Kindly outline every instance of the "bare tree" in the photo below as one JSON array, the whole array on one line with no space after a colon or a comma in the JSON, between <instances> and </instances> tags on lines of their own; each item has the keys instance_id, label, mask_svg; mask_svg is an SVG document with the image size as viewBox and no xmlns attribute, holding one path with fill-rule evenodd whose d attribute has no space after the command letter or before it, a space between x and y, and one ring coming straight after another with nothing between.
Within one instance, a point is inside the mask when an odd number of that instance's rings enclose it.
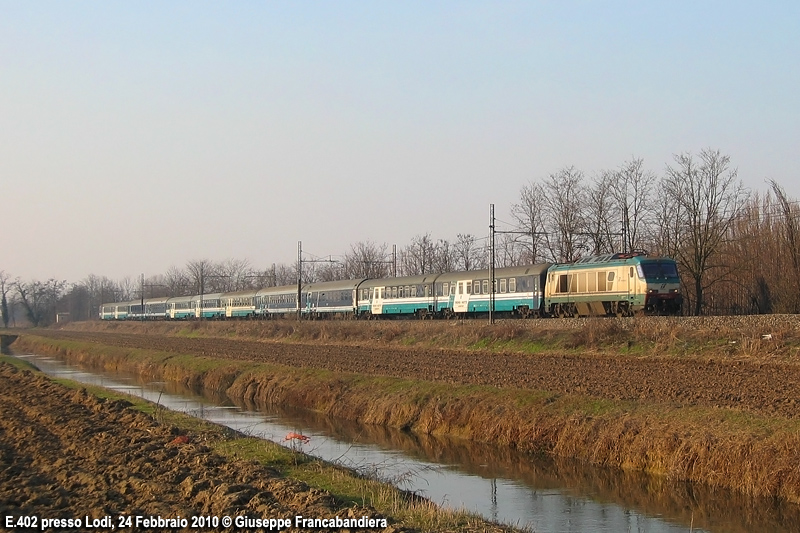
<instances>
[{"instance_id":1,"label":"bare tree","mask_svg":"<svg viewBox=\"0 0 800 533\"><path fill-rule=\"evenodd\" d=\"M574 167L570 166L550 175L544 183L544 196L542 204L549 229L548 233L553 236L548 239L548 246L552 259L559 262L569 262L578 259L583 251L589 250L584 215L586 191L583 173Z\"/></svg>"},{"instance_id":2,"label":"bare tree","mask_svg":"<svg viewBox=\"0 0 800 533\"><path fill-rule=\"evenodd\" d=\"M188 262L186 268L189 279L195 294L206 294L210 292L217 292L218 286L216 267L213 262L207 259L193 260Z\"/></svg>"},{"instance_id":3,"label":"bare tree","mask_svg":"<svg viewBox=\"0 0 800 533\"><path fill-rule=\"evenodd\" d=\"M681 236L684 226L684 216L681 203L673 196L668 194L659 195L654 205L654 230L651 234L650 249L658 255L673 258L677 257Z\"/></svg>"},{"instance_id":4,"label":"bare tree","mask_svg":"<svg viewBox=\"0 0 800 533\"><path fill-rule=\"evenodd\" d=\"M61 297L67 281L51 279L45 282L36 281L24 282L18 277L13 284L28 320L35 327L51 323L55 318L57 311L57 303Z\"/></svg>"},{"instance_id":5,"label":"bare tree","mask_svg":"<svg viewBox=\"0 0 800 533\"><path fill-rule=\"evenodd\" d=\"M138 295L140 288L140 283L134 280L129 276L125 276L118 284L120 300L125 301L133 300Z\"/></svg>"},{"instance_id":6,"label":"bare tree","mask_svg":"<svg viewBox=\"0 0 800 533\"><path fill-rule=\"evenodd\" d=\"M328 263L328 261L317 264L315 279L320 282L333 281L345 279L345 267L343 263L331 259Z\"/></svg>"},{"instance_id":7,"label":"bare tree","mask_svg":"<svg viewBox=\"0 0 800 533\"><path fill-rule=\"evenodd\" d=\"M495 239L495 267L507 267L520 265L527 261L527 252L520 242L516 235L507 233L501 234Z\"/></svg>"},{"instance_id":8,"label":"bare tree","mask_svg":"<svg viewBox=\"0 0 800 533\"><path fill-rule=\"evenodd\" d=\"M695 302L694 313L700 315L704 305L703 292L726 274L707 276L710 270L726 271L731 265L717 254L731 226L749 196L741 183L736 181L737 171L730 168L730 158L715 150L705 149L698 154L700 161L697 165L691 153L675 155L676 167L667 166L663 189L680 208L680 213L684 218L680 237L681 243L677 249L677 260L693 281Z\"/></svg>"},{"instance_id":9,"label":"bare tree","mask_svg":"<svg viewBox=\"0 0 800 533\"><path fill-rule=\"evenodd\" d=\"M393 269L391 263L388 259L387 254L388 245L384 244L379 245L370 241L362 241L350 246L350 252L345 254L344 261L347 277L355 279L362 278L380 278L387 277Z\"/></svg>"},{"instance_id":10,"label":"bare tree","mask_svg":"<svg viewBox=\"0 0 800 533\"><path fill-rule=\"evenodd\" d=\"M593 184L587 189L586 200L586 213L585 217L586 229L591 245L593 254L599 254L610 253L614 251L616 237L619 224L612 190L616 182L616 172L605 171L593 180Z\"/></svg>"},{"instance_id":11,"label":"bare tree","mask_svg":"<svg viewBox=\"0 0 800 533\"><path fill-rule=\"evenodd\" d=\"M273 278L275 281L275 286L283 286L297 283L297 272L296 265L279 264L279 265L273 267Z\"/></svg>"},{"instance_id":12,"label":"bare tree","mask_svg":"<svg viewBox=\"0 0 800 533\"><path fill-rule=\"evenodd\" d=\"M476 242L475 236L468 234L458 234L455 242L453 245L454 263L457 270L462 270L466 271L473 270L477 268L482 268L484 262L479 258L480 249Z\"/></svg>"},{"instance_id":13,"label":"bare tree","mask_svg":"<svg viewBox=\"0 0 800 533\"><path fill-rule=\"evenodd\" d=\"M4 328L8 328L10 318L8 301L7 297L9 292L10 292L11 286L9 279L9 275L4 271L0 269L0 314L2 314L2 319Z\"/></svg>"},{"instance_id":14,"label":"bare tree","mask_svg":"<svg viewBox=\"0 0 800 533\"><path fill-rule=\"evenodd\" d=\"M183 296L188 295L192 292L190 288L191 282L189 274L186 270L173 266L171 266L164 275L164 283L170 296Z\"/></svg>"},{"instance_id":15,"label":"bare tree","mask_svg":"<svg viewBox=\"0 0 800 533\"><path fill-rule=\"evenodd\" d=\"M78 284L86 288L88 295L87 307L90 319L95 317L100 305L110 302L120 301L120 291L116 283L105 276L99 276L91 273Z\"/></svg>"},{"instance_id":16,"label":"bare tree","mask_svg":"<svg viewBox=\"0 0 800 533\"><path fill-rule=\"evenodd\" d=\"M520 190L520 202L511 206L511 214L516 223L516 230L526 234L527 238L518 237L520 245L527 250L527 261L533 265L545 259L545 252L547 245L547 235L546 216L542 208L543 199L546 193L544 187L538 183L531 182Z\"/></svg>"},{"instance_id":17,"label":"bare tree","mask_svg":"<svg viewBox=\"0 0 800 533\"><path fill-rule=\"evenodd\" d=\"M404 275L419 275L433 272L435 247L429 233L424 235L418 235L412 240L411 244L405 247L402 252L402 260L401 264Z\"/></svg>"},{"instance_id":18,"label":"bare tree","mask_svg":"<svg viewBox=\"0 0 800 533\"><path fill-rule=\"evenodd\" d=\"M455 250L448 240L444 239L439 239L433 247L433 256L431 268L433 272L450 272L456 270L455 265Z\"/></svg>"},{"instance_id":19,"label":"bare tree","mask_svg":"<svg viewBox=\"0 0 800 533\"><path fill-rule=\"evenodd\" d=\"M796 285L794 289L796 297L795 302L800 301L800 247L800 228L798 228L798 217L800 217L800 210L797 205L790 202L783 188L778 185L776 181L772 180L769 182L779 204L783 223L783 237L785 240L784 248L788 250L790 256L793 269L793 274L791 277L794 281ZM797 304L796 302L794 312L797 312Z\"/></svg>"},{"instance_id":20,"label":"bare tree","mask_svg":"<svg viewBox=\"0 0 800 533\"><path fill-rule=\"evenodd\" d=\"M250 288L250 280L254 278L249 261L245 259L228 259L217 266L216 270L216 274L220 279L219 290L224 291L238 291Z\"/></svg>"},{"instance_id":21,"label":"bare tree","mask_svg":"<svg viewBox=\"0 0 800 533\"><path fill-rule=\"evenodd\" d=\"M624 163L614 175L614 182L611 189L621 221L624 252L644 248L643 237L647 224L652 216L651 204L650 199L652 187L656 180L655 173L643 170L643 160L638 157Z\"/></svg>"}]
</instances>

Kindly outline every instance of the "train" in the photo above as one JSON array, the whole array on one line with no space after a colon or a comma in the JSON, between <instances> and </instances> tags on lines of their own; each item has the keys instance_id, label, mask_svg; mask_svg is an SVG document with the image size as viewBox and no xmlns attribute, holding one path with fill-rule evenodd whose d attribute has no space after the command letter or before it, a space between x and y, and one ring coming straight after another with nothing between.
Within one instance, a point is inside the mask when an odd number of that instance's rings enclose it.
<instances>
[{"instance_id":1,"label":"train","mask_svg":"<svg viewBox=\"0 0 800 533\"><path fill-rule=\"evenodd\" d=\"M311 283L229 292L173 297L163 297L102 304L99 309L99 319L104 320L266 319L293 316L310 319L333 318L379 319L398 318L437 319L479 317L493 313L498 317L525 318L612 316L622 317L652 314L681 315L683 301L677 264L673 259L649 256L642 252L599 255L583 258L570 263L551 263L497 268L494 272L494 284L490 283L490 269L375 279L368 278Z\"/></svg>"}]
</instances>

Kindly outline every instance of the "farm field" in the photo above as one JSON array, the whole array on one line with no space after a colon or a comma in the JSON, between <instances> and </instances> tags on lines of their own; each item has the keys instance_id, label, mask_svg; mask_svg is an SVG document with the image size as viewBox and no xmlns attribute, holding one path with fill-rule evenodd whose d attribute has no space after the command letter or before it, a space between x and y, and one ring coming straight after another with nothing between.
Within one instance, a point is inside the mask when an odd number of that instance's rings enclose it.
<instances>
[{"instance_id":1,"label":"farm field","mask_svg":"<svg viewBox=\"0 0 800 533\"><path fill-rule=\"evenodd\" d=\"M321 323L241 323L168 324L164 323L76 324L70 329L37 331L36 336L166 352L203 355L219 359L272 363L296 367L456 384L542 390L608 399L667 403L674 407L688 406L725 407L770 416L800 418L800 321L795 317L715 317L703 326L689 320L673 319L647 333L618 329L610 319L585 328L585 321L525 321L521 325L488 327L481 323ZM771 340L762 340L760 331L773 332Z\"/></svg>"},{"instance_id":2,"label":"farm field","mask_svg":"<svg viewBox=\"0 0 800 533\"><path fill-rule=\"evenodd\" d=\"M753 496L769 496L800 504L800 480L795 471L800 448L800 321L793 316L692 319L562 320L510 322L490 326L476 322L393 323L309 322L76 323L63 328L25 331L14 346L33 348L110 368L145 373L154 379L173 379L211 390L223 390L243 401L275 401L420 433L445 433L536 453L549 453L601 465L635 470L732 489Z\"/></svg>"},{"instance_id":3,"label":"farm field","mask_svg":"<svg viewBox=\"0 0 800 533\"><path fill-rule=\"evenodd\" d=\"M426 501L402 503L402 494L379 483L355 478L345 471L320 464L318 460L251 439L180 414L164 413L154 417L134 408L127 400L98 396L85 389L68 388L26 368L7 357L0 365L0 512L4 526L11 525L17 530L68 531L90 530L109 531L114 529L195 531L262 530L253 521L225 527L210 520L282 518L291 522L290 530L339 531L342 527L305 527L296 525L294 517L356 520L369 516L379 526L343 528L349 531L383 531L390 533L422 531L468 531L498 533L514 531L459 512L442 512ZM287 471L309 471L314 479L336 479L343 487L355 486L361 494L378 493L377 499L391 499L398 516L391 516L353 501L352 496L338 496L287 475ZM184 524L157 525L157 520L185 519ZM233 454L217 454L219 449L233 450ZM80 519L80 526L65 521Z\"/></svg>"}]
</instances>

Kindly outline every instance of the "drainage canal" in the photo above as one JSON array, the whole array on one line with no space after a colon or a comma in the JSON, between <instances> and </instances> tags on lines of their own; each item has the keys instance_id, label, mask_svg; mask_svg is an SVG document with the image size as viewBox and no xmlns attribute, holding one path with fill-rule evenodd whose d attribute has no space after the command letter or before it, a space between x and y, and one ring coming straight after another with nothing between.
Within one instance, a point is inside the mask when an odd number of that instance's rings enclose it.
<instances>
[{"instance_id":1,"label":"drainage canal","mask_svg":"<svg viewBox=\"0 0 800 533\"><path fill-rule=\"evenodd\" d=\"M456 440L431 437L333 419L308 411L260 405L235 405L226 397L201 396L172 383L143 383L130 376L86 371L49 356L18 355L50 375L102 386L159 403L167 408L197 416L251 435L282 443L288 432L296 432L311 437L307 444L292 444L307 453L379 478L423 495L437 503L454 508L462 507L495 521L529 527L536 532L682 532L797 531L800 527L800 509L794 505L750 499L737 494L635 473L589 467L573 461L533 458L505 449Z\"/></svg>"}]
</instances>

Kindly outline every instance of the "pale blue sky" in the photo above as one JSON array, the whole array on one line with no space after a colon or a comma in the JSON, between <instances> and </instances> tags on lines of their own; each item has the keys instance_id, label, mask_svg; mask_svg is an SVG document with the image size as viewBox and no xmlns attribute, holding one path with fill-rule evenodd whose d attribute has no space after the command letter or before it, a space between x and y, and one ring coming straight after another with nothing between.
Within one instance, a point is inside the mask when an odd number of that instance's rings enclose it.
<instances>
[{"instance_id":1,"label":"pale blue sky","mask_svg":"<svg viewBox=\"0 0 800 533\"><path fill-rule=\"evenodd\" d=\"M405 245L418 233L451 240L459 233L486 235L490 202L503 220L523 185L572 164L590 176L639 156L659 176L676 153L712 148L729 155L747 187L765 192L765 178L775 178L795 198L800 197L800 2L554 2L0 2L0 193L2 212L0 269L27 279L55 277L75 282L91 273L115 277L158 274L193 259L248 259L255 268L294 261L298 239L309 253L321 256L341 254L357 241Z\"/></svg>"}]
</instances>

